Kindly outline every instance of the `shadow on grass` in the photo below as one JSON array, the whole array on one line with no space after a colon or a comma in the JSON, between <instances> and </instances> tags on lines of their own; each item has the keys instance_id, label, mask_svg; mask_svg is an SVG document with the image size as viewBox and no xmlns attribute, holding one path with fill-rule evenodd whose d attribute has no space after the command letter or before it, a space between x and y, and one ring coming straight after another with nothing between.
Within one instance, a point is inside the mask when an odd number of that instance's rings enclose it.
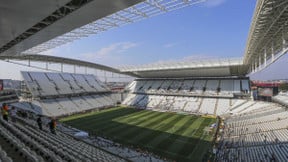
<instances>
[{"instance_id":1,"label":"shadow on grass","mask_svg":"<svg viewBox=\"0 0 288 162\"><path fill-rule=\"evenodd\" d=\"M123 109L105 110L103 112L82 118L74 119L64 123L100 136L108 137L114 141L127 145L141 148L152 152L166 158L178 161L202 161L205 154L211 146L209 141L205 140L208 136L203 135L203 129L210 124L215 120L208 118L203 118L198 127L190 128L190 127L199 117L191 116L191 120L186 120L186 122L180 123L178 128L172 133L168 133L175 124L181 120L185 116L176 114L168 113L162 114L164 113L133 109L125 108L121 108ZM113 120L117 118L123 118L123 115L129 119L125 120L130 122L135 119L134 125L121 122L122 123ZM144 120L137 121L137 119L147 117L147 123L145 126ZM151 126L158 124L157 128L151 129ZM143 126L136 126L139 124L143 124ZM166 121L165 124L161 122ZM185 136L182 134L186 132ZM156 139L158 141L152 141Z\"/></svg>"}]
</instances>

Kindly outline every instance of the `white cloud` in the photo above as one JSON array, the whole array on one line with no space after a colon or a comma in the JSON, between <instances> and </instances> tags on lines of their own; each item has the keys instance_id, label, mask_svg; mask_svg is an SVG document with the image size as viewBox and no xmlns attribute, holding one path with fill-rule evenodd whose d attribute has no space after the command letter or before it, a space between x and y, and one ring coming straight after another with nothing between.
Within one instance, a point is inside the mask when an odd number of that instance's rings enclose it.
<instances>
[{"instance_id":1,"label":"white cloud","mask_svg":"<svg viewBox=\"0 0 288 162\"><path fill-rule=\"evenodd\" d=\"M168 44L164 44L163 47L165 48L169 48L173 47L177 45L177 43L166 43Z\"/></svg>"},{"instance_id":2,"label":"white cloud","mask_svg":"<svg viewBox=\"0 0 288 162\"><path fill-rule=\"evenodd\" d=\"M227 0L206 0L205 5L207 7L216 7L221 5L225 3Z\"/></svg>"},{"instance_id":3,"label":"white cloud","mask_svg":"<svg viewBox=\"0 0 288 162\"><path fill-rule=\"evenodd\" d=\"M131 42L130 42L126 42L122 43L119 43L120 46L122 46L122 49L125 50L135 47L139 44Z\"/></svg>"},{"instance_id":4,"label":"white cloud","mask_svg":"<svg viewBox=\"0 0 288 162\"><path fill-rule=\"evenodd\" d=\"M119 43L114 43L108 46L102 48L95 52L91 52L80 54L80 56L81 58L86 60L93 61L97 59L99 59L112 56L114 54L115 54L127 51L127 50L135 47L139 45L138 44L133 42L117 42Z\"/></svg>"}]
</instances>

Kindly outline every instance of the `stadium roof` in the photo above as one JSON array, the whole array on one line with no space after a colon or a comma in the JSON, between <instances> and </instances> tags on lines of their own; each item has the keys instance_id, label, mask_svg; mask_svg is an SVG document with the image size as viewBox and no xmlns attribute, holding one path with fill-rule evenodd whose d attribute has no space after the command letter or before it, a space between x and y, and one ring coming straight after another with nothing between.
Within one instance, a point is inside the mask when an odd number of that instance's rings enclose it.
<instances>
[{"instance_id":1,"label":"stadium roof","mask_svg":"<svg viewBox=\"0 0 288 162\"><path fill-rule=\"evenodd\" d=\"M0 32L0 55L15 55L23 53L33 53L37 54L43 51L59 46L77 39L108 30L108 29L117 27L159 14L163 13L194 4L205 1L206 0L116 0L51 0L47 1L43 0L28 0L24 2L17 0L18 1L4 2L0 2L1 9L0 22L1 29Z\"/></svg>"},{"instance_id":2,"label":"stadium roof","mask_svg":"<svg viewBox=\"0 0 288 162\"><path fill-rule=\"evenodd\" d=\"M288 26L288 0L258 0L255 9L253 18L251 24L246 47L244 58L244 63L250 66L250 71L256 71L266 67L287 52Z\"/></svg>"},{"instance_id":3,"label":"stadium roof","mask_svg":"<svg viewBox=\"0 0 288 162\"><path fill-rule=\"evenodd\" d=\"M0 56L0 60L4 60L8 62L9 62L12 60L18 60L22 61L25 60L39 62L51 63L51 62L55 63L71 65L80 66L84 67L97 69L111 72L116 73L122 74L126 74L131 76L138 77L135 74L127 72L124 73L117 69L107 66L90 62L80 60L54 56L45 55L41 55L35 54L37 55L25 55L7 56Z\"/></svg>"},{"instance_id":4,"label":"stadium roof","mask_svg":"<svg viewBox=\"0 0 288 162\"><path fill-rule=\"evenodd\" d=\"M22 61L25 60L38 62L51 63L51 62L55 63L72 65L85 67L108 71L110 72L128 75L141 78L166 78L170 77L174 78L179 77L211 77L240 76L244 76L246 73L247 66L243 65L243 61L242 58L212 59L206 59L198 60L200 59L181 61L165 62L149 64L145 65L120 67L119 69L103 65L76 59L65 58L61 57L45 55L32 54L28 55L3 56L0 56L0 60L3 60L9 62L13 60L18 60Z\"/></svg>"},{"instance_id":5,"label":"stadium roof","mask_svg":"<svg viewBox=\"0 0 288 162\"><path fill-rule=\"evenodd\" d=\"M0 2L1 9L0 22L0 54L4 58L8 56L34 53L38 53L61 45L77 39L101 32L159 14L205 1L205 0L119 0L104 0L100 1L92 0L28 0L24 2L17 0L15 1ZM244 59L227 59L183 62L163 64L153 64L131 67L124 67L120 69L121 73L128 73L142 77L174 77L197 76L223 76L244 75L252 71L256 71L271 64L288 51L287 45L288 31L288 0L258 0L256 6L249 33L245 52ZM102 68L96 64L78 60L68 59L58 57L40 56L33 55L33 59L39 59L48 58L55 62L61 62L70 64L91 66ZM106 69L119 71L119 70L105 66ZM21 58L25 60L27 56Z\"/></svg>"},{"instance_id":6,"label":"stadium roof","mask_svg":"<svg viewBox=\"0 0 288 162\"><path fill-rule=\"evenodd\" d=\"M224 59L216 59L194 60L190 60L178 62L166 62L149 64L145 65L135 66L128 66L120 68L120 71L124 73L132 73L139 76L143 78L155 78L186 77L214 77L237 76L245 76L247 70L247 66L243 64L242 58L226 58Z\"/></svg>"},{"instance_id":7,"label":"stadium roof","mask_svg":"<svg viewBox=\"0 0 288 162\"><path fill-rule=\"evenodd\" d=\"M1 8L0 23L1 28L0 33L1 40L0 41L0 51L1 55L15 55L47 41L53 38L57 37L70 31L114 13L127 8L136 4L144 0L135 0L131 1L125 0L82 0L29 0L25 1L18 0L14 1L1 1L0 4ZM66 37L57 42L57 46L67 42ZM77 34L81 36L81 33Z\"/></svg>"}]
</instances>

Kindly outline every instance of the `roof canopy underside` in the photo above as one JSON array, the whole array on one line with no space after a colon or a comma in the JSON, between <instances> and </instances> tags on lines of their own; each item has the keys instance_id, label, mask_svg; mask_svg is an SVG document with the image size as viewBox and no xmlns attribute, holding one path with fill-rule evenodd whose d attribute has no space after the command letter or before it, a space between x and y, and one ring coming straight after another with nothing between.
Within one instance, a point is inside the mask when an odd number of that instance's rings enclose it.
<instances>
[{"instance_id":1,"label":"roof canopy underside","mask_svg":"<svg viewBox=\"0 0 288 162\"><path fill-rule=\"evenodd\" d=\"M23 6L13 4L15 3L0 4L0 25L4 28L0 30L0 35L2 39L0 43L0 55L13 55L30 53L36 54L62 45L78 39L103 32L107 30L131 23L160 14L203 2L206 0L120 0L101 0L54 0L47 2L43 0L38 1L34 0L27 0L31 3L25 3ZM14 12L19 10L22 12ZM2 10L2 5L5 8Z\"/></svg>"},{"instance_id":2,"label":"roof canopy underside","mask_svg":"<svg viewBox=\"0 0 288 162\"><path fill-rule=\"evenodd\" d=\"M38 53L92 34L96 34L121 25L134 22L140 19L148 17L204 1L205 0L169 0L165 1L159 0L107 0L103 1L89 0L52 0L48 1L42 0L28 0L24 2L17 0L12 2L0 2L0 55L7 56L18 55L24 53L34 52ZM255 9L253 18L251 24L243 60L213 60L199 61L199 60L182 63L154 64L120 68L120 72L130 74L136 75L140 77L173 77L200 76L204 77L244 75L250 71L265 64L267 60L272 59L272 63L278 53L285 54L288 50L288 0L258 0ZM78 62L73 61L73 64L85 64L85 62ZM54 58L53 61L58 62L64 59ZM118 71L118 69L109 69L114 70Z\"/></svg>"},{"instance_id":3,"label":"roof canopy underside","mask_svg":"<svg viewBox=\"0 0 288 162\"><path fill-rule=\"evenodd\" d=\"M140 77L141 78L173 78L192 77L222 77L241 76L245 76L245 72L242 71L243 67L241 66L233 66L229 67L223 67L203 68L188 69L162 70L145 71L137 72L131 72L134 74Z\"/></svg>"},{"instance_id":4,"label":"roof canopy underside","mask_svg":"<svg viewBox=\"0 0 288 162\"><path fill-rule=\"evenodd\" d=\"M8 43L12 40L19 35L23 33L34 25L36 24L56 10L58 6L62 6L68 2L70 1L68 0L48 0L50 1L44 0L27 0L23 1L21 0L15 0L13 1L0 1L0 39L0 47L1 47Z\"/></svg>"},{"instance_id":5,"label":"roof canopy underside","mask_svg":"<svg viewBox=\"0 0 288 162\"><path fill-rule=\"evenodd\" d=\"M142 78L167 78L190 77L218 77L241 76L245 76L247 67L243 63L242 58L235 58L231 59L222 59L204 60L200 60L177 62L169 62L150 64L138 66L123 67L119 70L124 73L131 73L137 75Z\"/></svg>"},{"instance_id":6,"label":"roof canopy underside","mask_svg":"<svg viewBox=\"0 0 288 162\"><path fill-rule=\"evenodd\" d=\"M85 25L121 10L125 9L138 3L144 0L103 0L100 1L94 0L33 0L23 1L17 0L17 2L13 1L6 1L0 2L0 55L15 55L47 41ZM62 44L58 42L60 46Z\"/></svg>"}]
</instances>

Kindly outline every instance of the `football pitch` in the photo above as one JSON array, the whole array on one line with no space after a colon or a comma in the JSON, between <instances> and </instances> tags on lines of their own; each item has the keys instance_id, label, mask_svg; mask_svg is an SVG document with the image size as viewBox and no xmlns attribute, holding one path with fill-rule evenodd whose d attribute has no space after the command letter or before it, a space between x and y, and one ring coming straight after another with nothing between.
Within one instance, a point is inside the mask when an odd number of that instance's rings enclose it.
<instances>
[{"instance_id":1,"label":"football pitch","mask_svg":"<svg viewBox=\"0 0 288 162\"><path fill-rule=\"evenodd\" d=\"M179 114L164 112L160 112L145 110L139 110L131 108L122 108L118 107L118 108L105 109L98 112L91 112L86 114L74 115L61 119L61 121L76 128L94 133L97 135L107 137L115 141L125 145L131 145L145 149L163 157L173 160L180 161L202 161L203 157L211 146L212 135L203 130L205 127L209 126L216 121L216 119L196 116Z\"/></svg>"}]
</instances>

